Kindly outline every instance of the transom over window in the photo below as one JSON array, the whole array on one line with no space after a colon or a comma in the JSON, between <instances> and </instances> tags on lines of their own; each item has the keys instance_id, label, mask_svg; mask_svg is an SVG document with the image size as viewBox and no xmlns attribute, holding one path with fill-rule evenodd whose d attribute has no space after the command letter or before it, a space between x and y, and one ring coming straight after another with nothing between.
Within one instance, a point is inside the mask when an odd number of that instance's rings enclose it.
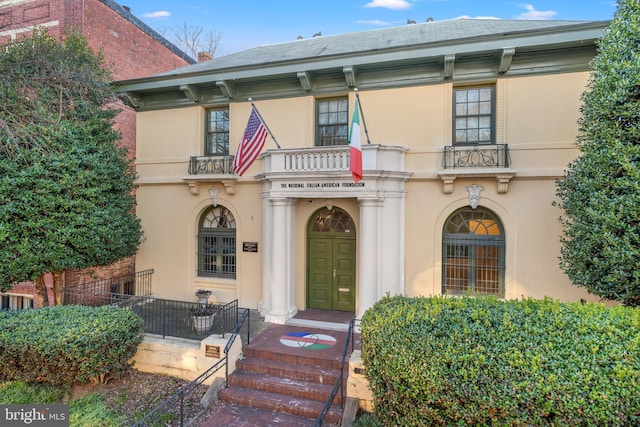
<instances>
[{"instance_id":1,"label":"transom over window","mask_svg":"<svg viewBox=\"0 0 640 427\"><path fill-rule=\"evenodd\" d=\"M316 146L325 146L348 145L348 99L344 97L342 98L321 99L317 101L317 133Z\"/></svg>"},{"instance_id":2,"label":"transom over window","mask_svg":"<svg viewBox=\"0 0 640 427\"><path fill-rule=\"evenodd\" d=\"M454 212L445 223L443 233L443 242L442 293L452 295L470 294L493 295L504 297L505 246L504 232L502 225L498 218L490 211L480 208L474 209L467 207Z\"/></svg>"},{"instance_id":3,"label":"transom over window","mask_svg":"<svg viewBox=\"0 0 640 427\"><path fill-rule=\"evenodd\" d=\"M232 278L236 278L236 225L234 217L228 209L222 206L215 206L205 211L200 220L198 235L198 275L207 277Z\"/></svg>"},{"instance_id":4,"label":"transom over window","mask_svg":"<svg viewBox=\"0 0 640 427\"><path fill-rule=\"evenodd\" d=\"M494 86L483 86L481 87L472 87L458 88L454 89L454 144L488 144L495 143L494 131L495 125Z\"/></svg>"},{"instance_id":5,"label":"transom over window","mask_svg":"<svg viewBox=\"0 0 640 427\"><path fill-rule=\"evenodd\" d=\"M205 144L205 156L224 156L229 154L229 112L228 108L207 109L207 132Z\"/></svg>"}]
</instances>

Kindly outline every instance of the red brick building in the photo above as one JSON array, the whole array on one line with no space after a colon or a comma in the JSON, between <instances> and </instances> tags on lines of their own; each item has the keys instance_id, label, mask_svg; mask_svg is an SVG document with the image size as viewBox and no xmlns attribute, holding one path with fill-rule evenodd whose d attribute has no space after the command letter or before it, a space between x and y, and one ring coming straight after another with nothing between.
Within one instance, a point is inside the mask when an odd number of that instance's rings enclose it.
<instances>
[{"instance_id":1,"label":"red brick building","mask_svg":"<svg viewBox=\"0 0 640 427\"><path fill-rule=\"evenodd\" d=\"M110 0L0 0L0 45L5 45L12 40L29 35L35 26L42 26L48 28L50 34L59 37L63 34L66 28L77 28L87 38L89 45L97 51L101 49L107 63L111 68L114 80L124 80L148 76L189 65L197 62L183 52L133 15L128 8ZM116 125L122 134L122 142L134 156L136 136L135 110L121 104L122 111L116 119ZM36 292L32 283L22 283L15 286L12 291L2 296L0 307L22 308L31 304L31 296ZM128 260L94 272L99 277L107 277L133 271L134 267L134 260ZM87 272L66 272L65 283L68 285L85 280L88 276Z\"/></svg>"}]
</instances>

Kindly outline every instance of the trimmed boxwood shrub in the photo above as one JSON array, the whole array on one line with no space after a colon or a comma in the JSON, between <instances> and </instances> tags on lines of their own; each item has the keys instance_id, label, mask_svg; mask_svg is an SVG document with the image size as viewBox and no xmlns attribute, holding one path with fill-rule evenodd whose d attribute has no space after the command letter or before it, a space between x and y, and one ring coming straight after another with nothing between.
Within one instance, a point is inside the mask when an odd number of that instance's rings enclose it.
<instances>
[{"instance_id":1,"label":"trimmed boxwood shrub","mask_svg":"<svg viewBox=\"0 0 640 427\"><path fill-rule=\"evenodd\" d=\"M374 396L375 416L385 425L421 426L444 425L545 425L564 426L587 425L638 425L640 421L640 311L627 307L608 308L600 304L561 303L550 299L502 301L492 297L480 298L417 297L387 296L366 311L362 319L362 357Z\"/></svg>"},{"instance_id":2,"label":"trimmed boxwood shrub","mask_svg":"<svg viewBox=\"0 0 640 427\"><path fill-rule=\"evenodd\" d=\"M9 379L20 380L28 382L67 386L71 386L75 383L102 382L111 377L117 377L129 368L130 362L143 338L142 320L131 311L110 307L57 306L32 310L0 312L0 374Z\"/></svg>"}]
</instances>

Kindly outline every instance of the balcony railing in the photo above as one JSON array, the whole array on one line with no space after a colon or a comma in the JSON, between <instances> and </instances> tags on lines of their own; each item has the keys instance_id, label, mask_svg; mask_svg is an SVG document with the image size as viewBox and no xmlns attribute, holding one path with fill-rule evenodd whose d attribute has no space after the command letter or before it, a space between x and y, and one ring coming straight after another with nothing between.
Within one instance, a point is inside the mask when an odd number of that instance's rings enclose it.
<instances>
[{"instance_id":1,"label":"balcony railing","mask_svg":"<svg viewBox=\"0 0 640 427\"><path fill-rule=\"evenodd\" d=\"M261 154L263 173L268 174L282 174L288 178L293 172L308 176L325 174L336 175L342 173L349 173L350 159L350 146L343 146L314 147L300 148L287 148L275 150L268 150ZM383 171L404 174L405 170L404 160L406 149L398 146L371 144L362 145L363 168L369 176Z\"/></svg>"},{"instance_id":2,"label":"balcony railing","mask_svg":"<svg viewBox=\"0 0 640 427\"><path fill-rule=\"evenodd\" d=\"M444 151L443 164L444 169L467 168L509 168L510 164L510 157L507 143L497 145L473 146L447 146Z\"/></svg>"},{"instance_id":3,"label":"balcony railing","mask_svg":"<svg viewBox=\"0 0 640 427\"><path fill-rule=\"evenodd\" d=\"M343 147L338 149L324 149L320 150L316 149L311 149L300 151L284 152L284 171L316 171L349 170L349 151L348 147Z\"/></svg>"},{"instance_id":4,"label":"balcony railing","mask_svg":"<svg viewBox=\"0 0 640 427\"><path fill-rule=\"evenodd\" d=\"M195 156L190 158L188 173L191 175L234 175L233 166L234 156Z\"/></svg>"}]
</instances>

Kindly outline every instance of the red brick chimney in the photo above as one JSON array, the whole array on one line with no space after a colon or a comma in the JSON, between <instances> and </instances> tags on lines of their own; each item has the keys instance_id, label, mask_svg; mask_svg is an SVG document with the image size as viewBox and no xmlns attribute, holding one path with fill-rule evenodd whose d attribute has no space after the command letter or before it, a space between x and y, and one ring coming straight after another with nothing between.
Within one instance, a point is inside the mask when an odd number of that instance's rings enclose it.
<instances>
[{"instance_id":1,"label":"red brick chimney","mask_svg":"<svg viewBox=\"0 0 640 427\"><path fill-rule=\"evenodd\" d=\"M198 52L198 63L208 61L213 59L213 57L211 53L202 51L204 52Z\"/></svg>"}]
</instances>

